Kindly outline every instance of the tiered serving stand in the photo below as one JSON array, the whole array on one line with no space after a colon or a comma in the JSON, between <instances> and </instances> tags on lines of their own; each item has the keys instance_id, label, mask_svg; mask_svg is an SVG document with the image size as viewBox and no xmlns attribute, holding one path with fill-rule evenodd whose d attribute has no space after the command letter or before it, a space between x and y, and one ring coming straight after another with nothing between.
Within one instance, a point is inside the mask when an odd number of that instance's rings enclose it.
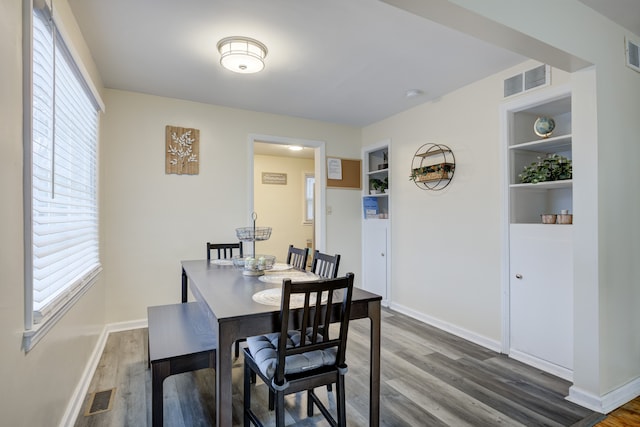
<instances>
[{"instance_id":1,"label":"tiered serving stand","mask_svg":"<svg viewBox=\"0 0 640 427\"><path fill-rule=\"evenodd\" d=\"M262 241L270 239L272 227L256 227L257 214L253 211L252 215L253 223L253 227L242 227L236 229L236 234L239 240L243 242L252 242L252 250L251 255L243 258L238 257L234 258L234 265L243 270L243 274L249 276L256 276L263 275L265 270L271 269L275 262L275 256L269 255L256 255L255 245L256 241Z\"/></svg>"}]
</instances>

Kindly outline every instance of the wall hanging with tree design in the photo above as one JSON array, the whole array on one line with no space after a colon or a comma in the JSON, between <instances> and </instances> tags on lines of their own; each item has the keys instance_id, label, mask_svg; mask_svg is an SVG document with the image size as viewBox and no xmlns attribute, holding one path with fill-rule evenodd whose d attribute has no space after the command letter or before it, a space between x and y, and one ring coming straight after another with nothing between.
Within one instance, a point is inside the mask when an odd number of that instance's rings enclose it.
<instances>
[{"instance_id":1,"label":"wall hanging with tree design","mask_svg":"<svg viewBox=\"0 0 640 427\"><path fill-rule=\"evenodd\" d=\"M199 129L185 128L167 125L165 133L166 150L165 155L165 174L182 174L197 175L199 172Z\"/></svg>"}]
</instances>

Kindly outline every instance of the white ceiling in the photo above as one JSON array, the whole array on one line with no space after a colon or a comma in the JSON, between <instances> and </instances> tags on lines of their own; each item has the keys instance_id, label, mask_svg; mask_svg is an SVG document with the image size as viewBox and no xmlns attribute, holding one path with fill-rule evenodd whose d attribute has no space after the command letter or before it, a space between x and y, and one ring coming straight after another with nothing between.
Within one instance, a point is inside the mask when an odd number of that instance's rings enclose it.
<instances>
[{"instance_id":1,"label":"white ceiling","mask_svg":"<svg viewBox=\"0 0 640 427\"><path fill-rule=\"evenodd\" d=\"M359 126L369 124L440 96L465 85L521 62L524 58L426 20L377 0L271 0L267 1L245 0L68 0L95 60L106 87L227 106ZM233 35L248 36L259 40L268 46L265 71L252 75L236 74L221 68L216 45L220 39ZM409 89L419 89L425 94L414 98L404 97Z\"/></svg>"},{"instance_id":2,"label":"white ceiling","mask_svg":"<svg viewBox=\"0 0 640 427\"><path fill-rule=\"evenodd\" d=\"M607 17L629 31L633 32L636 36L640 36L640 0L579 0L584 4L595 10L597 12Z\"/></svg>"},{"instance_id":3,"label":"white ceiling","mask_svg":"<svg viewBox=\"0 0 640 427\"><path fill-rule=\"evenodd\" d=\"M280 114L350 125L364 126L433 99L527 59L376 0L181 0L68 0L92 53L106 87L250 110ZM266 44L269 50L264 71L253 75L236 74L220 68L216 42L231 35L251 36ZM640 0L582 0L586 4L613 13L619 5L638 8ZM421 96L406 98L405 92L413 88L424 92Z\"/></svg>"}]
</instances>

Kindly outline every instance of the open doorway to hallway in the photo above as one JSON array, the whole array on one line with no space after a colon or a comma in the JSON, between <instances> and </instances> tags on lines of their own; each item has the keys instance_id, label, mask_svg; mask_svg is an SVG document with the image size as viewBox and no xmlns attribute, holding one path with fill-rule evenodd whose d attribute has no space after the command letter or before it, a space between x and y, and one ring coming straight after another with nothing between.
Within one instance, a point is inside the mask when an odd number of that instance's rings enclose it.
<instances>
[{"instance_id":1,"label":"open doorway to hallway","mask_svg":"<svg viewBox=\"0 0 640 427\"><path fill-rule=\"evenodd\" d=\"M321 249L324 245L324 188L317 175L324 175L324 143L268 137L257 137L252 140L253 156L253 209L257 214L257 225L272 227L271 237L267 241L256 242L256 253L274 255L279 262L285 262L288 246L292 244L297 247L307 247L312 251L317 248ZM300 147L293 151L291 147Z\"/></svg>"}]
</instances>

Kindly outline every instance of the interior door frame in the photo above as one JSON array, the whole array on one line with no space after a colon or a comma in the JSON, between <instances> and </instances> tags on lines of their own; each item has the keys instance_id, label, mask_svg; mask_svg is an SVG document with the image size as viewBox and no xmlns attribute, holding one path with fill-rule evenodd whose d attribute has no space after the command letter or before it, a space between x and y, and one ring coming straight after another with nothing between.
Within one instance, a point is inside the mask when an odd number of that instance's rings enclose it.
<instances>
[{"instance_id":1,"label":"interior door frame","mask_svg":"<svg viewBox=\"0 0 640 427\"><path fill-rule=\"evenodd\" d=\"M312 148L314 149L315 200L314 215L314 248L321 251L326 251L326 147L325 141L286 137L260 134L249 134L248 139L248 153L249 157L248 166L248 201L249 211L253 213L254 207L254 142L269 143L283 145L295 145Z\"/></svg>"}]
</instances>

